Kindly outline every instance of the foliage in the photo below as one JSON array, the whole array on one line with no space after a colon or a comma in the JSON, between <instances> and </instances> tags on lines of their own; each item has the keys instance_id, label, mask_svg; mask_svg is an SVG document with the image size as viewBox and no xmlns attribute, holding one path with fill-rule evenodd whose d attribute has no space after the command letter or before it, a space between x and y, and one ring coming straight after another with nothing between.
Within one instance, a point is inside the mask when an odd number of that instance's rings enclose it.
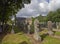
<instances>
[{"instance_id":1,"label":"foliage","mask_svg":"<svg viewBox=\"0 0 60 44\"><path fill-rule=\"evenodd\" d=\"M14 26L14 32L17 33L21 32L20 28L17 27L19 26Z\"/></svg>"},{"instance_id":2,"label":"foliage","mask_svg":"<svg viewBox=\"0 0 60 44\"><path fill-rule=\"evenodd\" d=\"M41 16L35 17L41 22L46 22L46 16L45 16L39 15Z\"/></svg>"},{"instance_id":3,"label":"foliage","mask_svg":"<svg viewBox=\"0 0 60 44\"><path fill-rule=\"evenodd\" d=\"M47 21L58 22L60 22L60 9L57 9L57 10L53 12L54 11L49 12L47 16Z\"/></svg>"},{"instance_id":4,"label":"foliage","mask_svg":"<svg viewBox=\"0 0 60 44\"><path fill-rule=\"evenodd\" d=\"M16 22L16 14L22 7L23 9L25 2L26 4L30 3L30 0L0 0L0 21L2 24L2 29L4 32L4 24L6 24L10 19L11 21L11 16L14 16L15 18L15 24Z\"/></svg>"},{"instance_id":5,"label":"foliage","mask_svg":"<svg viewBox=\"0 0 60 44\"><path fill-rule=\"evenodd\" d=\"M9 20L9 16L14 15L18 12L17 11L23 7L24 7L24 3L28 4L29 2L30 4L30 0L0 0L0 21L3 22L7 22Z\"/></svg>"}]
</instances>

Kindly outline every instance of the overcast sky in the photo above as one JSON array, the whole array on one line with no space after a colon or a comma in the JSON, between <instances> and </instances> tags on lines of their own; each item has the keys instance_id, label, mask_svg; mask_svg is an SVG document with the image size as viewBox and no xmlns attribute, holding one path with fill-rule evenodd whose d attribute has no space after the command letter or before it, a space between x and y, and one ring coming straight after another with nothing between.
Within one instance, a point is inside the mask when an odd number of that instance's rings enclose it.
<instances>
[{"instance_id":1,"label":"overcast sky","mask_svg":"<svg viewBox=\"0 0 60 44\"><path fill-rule=\"evenodd\" d=\"M54 11L59 8L60 8L60 0L31 0L31 3L29 4L24 4L25 6L25 8L23 8L19 11L18 12L16 15L18 16L16 17L26 17L24 18L36 17L40 15L40 14L45 16L45 14L46 16L49 11Z\"/></svg>"}]
</instances>

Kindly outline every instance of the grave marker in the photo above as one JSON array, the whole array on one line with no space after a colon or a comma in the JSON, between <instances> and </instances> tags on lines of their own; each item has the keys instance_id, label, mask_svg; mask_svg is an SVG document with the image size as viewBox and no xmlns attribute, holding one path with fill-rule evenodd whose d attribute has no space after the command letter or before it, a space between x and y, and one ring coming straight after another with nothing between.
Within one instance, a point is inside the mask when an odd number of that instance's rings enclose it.
<instances>
[{"instance_id":1,"label":"grave marker","mask_svg":"<svg viewBox=\"0 0 60 44\"><path fill-rule=\"evenodd\" d=\"M48 33L49 35L53 35L53 33L52 30L53 32L52 28L53 30L52 25L52 21L48 21Z\"/></svg>"},{"instance_id":2,"label":"grave marker","mask_svg":"<svg viewBox=\"0 0 60 44\"><path fill-rule=\"evenodd\" d=\"M40 40L41 42L41 37L39 35L39 23L38 19L35 19L34 24L34 36L35 40L39 41Z\"/></svg>"}]
</instances>

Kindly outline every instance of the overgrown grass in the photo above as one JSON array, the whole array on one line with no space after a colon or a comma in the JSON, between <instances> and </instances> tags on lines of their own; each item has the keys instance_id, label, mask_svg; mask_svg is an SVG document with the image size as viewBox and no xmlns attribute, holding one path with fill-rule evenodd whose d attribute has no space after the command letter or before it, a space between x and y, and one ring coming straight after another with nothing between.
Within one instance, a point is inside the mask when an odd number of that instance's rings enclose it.
<instances>
[{"instance_id":1,"label":"overgrown grass","mask_svg":"<svg viewBox=\"0 0 60 44\"><path fill-rule=\"evenodd\" d=\"M2 41L2 44L31 44L31 43L28 37L26 36L22 33L19 33L15 34L9 34L4 37Z\"/></svg>"},{"instance_id":2,"label":"overgrown grass","mask_svg":"<svg viewBox=\"0 0 60 44\"><path fill-rule=\"evenodd\" d=\"M44 39L42 43L43 44L60 44L60 39L55 38L48 36L45 38Z\"/></svg>"}]
</instances>

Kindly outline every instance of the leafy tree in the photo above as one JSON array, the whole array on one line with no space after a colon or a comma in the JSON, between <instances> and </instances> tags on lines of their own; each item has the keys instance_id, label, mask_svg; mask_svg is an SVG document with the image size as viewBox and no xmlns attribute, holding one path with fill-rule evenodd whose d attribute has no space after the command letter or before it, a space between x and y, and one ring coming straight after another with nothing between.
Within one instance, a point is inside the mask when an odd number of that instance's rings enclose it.
<instances>
[{"instance_id":1,"label":"leafy tree","mask_svg":"<svg viewBox=\"0 0 60 44\"><path fill-rule=\"evenodd\" d=\"M60 9L55 10L57 11L52 12L52 11L48 13L47 17L47 21L58 22L60 22Z\"/></svg>"},{"instance_id":2,"label":"leafy tree","mask_svg":"<svg viewBox=\"0 0 60 44\"><path fill-rule=\"evenodd\" d=\"M15 15L19 9L23 8L24 7L24 3L28 4L29 2L30 4L30 0L0 0L0 22L2 22L3 26L5 22L6 23L8 21L10 16L14 15L16 18L16 15Z\"/></svg>"},{"instance_id":3,"label":"leafy tree","mask_svg":"<svg viewBox=\"0 0 60 44\"><path fill-rule=\"evenodd\" d=\"M41 22L46 22L46 16L43 16L41 15L36 18Z\"/></svg>"},{"instance_id":4,"label":"leafy tree","mask_svg":"<svg viewBox=\"0 0 60 44\"><path fill-rule=\"evenodd\" d=\"M31 1L29 0L0 0L0 18L2 22L3 20L3 22L9 18L8 16L10 16L16 14L18 10L22 8L23 6L24 8L24 3L25 3L29 4L27 3Z\"/></svg>"},{"instance_id":5,"label":"leafy tree","mask_svg":"<svg viewBox=\"0 0 60 44\"><path fill-rule=\"evenodd\" d=\"M48 13L47 17L47 21L53 21L53 16L55 15L54 12L52 12L52 11Z\"/></svg>"}]
</instances>

